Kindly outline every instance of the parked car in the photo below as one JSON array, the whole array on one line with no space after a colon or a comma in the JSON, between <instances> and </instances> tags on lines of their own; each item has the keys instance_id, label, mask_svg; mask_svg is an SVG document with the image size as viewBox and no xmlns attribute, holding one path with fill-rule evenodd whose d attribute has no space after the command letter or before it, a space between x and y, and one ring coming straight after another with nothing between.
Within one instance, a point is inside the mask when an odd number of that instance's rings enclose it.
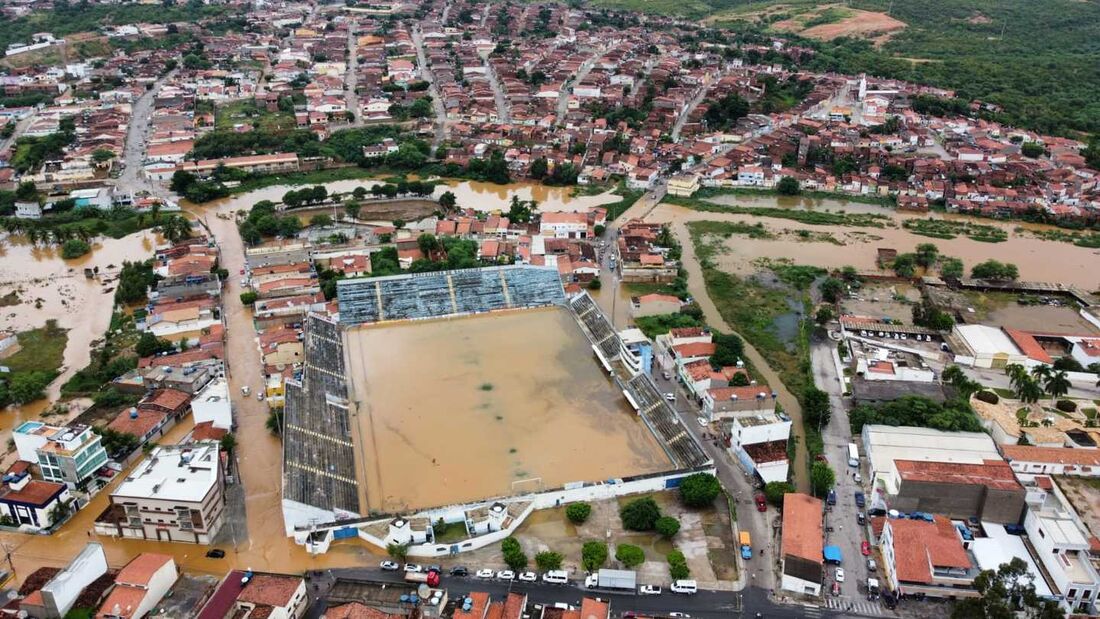
<instances>
[{"instance_id":1,"label":"parked car","mask_svg":"<svg viewBox=\"0 0 1100 619\"><path fill-rule=\"evenodd\" d=\"M836 596L840 596L841 592L839 583L835 582L833 582L831 587L831 591L832 595Z\"/></svg>"},{"instance_id":2,"label":"parked car","mask_svg":"<svg viewBox=\"0 0 1100 619\"><path fill-rule=\"evenodd\" d=\"M838 567L835 571L835 578L836 582L844 582L845 578L845 574L843 568Z\"/></svg>"},{"instance_id":3,"label":"parked car","mask_svg":"<svg viewBox=\"0 0 1100 619\"><path fill-rule=\"evenodd\" d=\"M754 496L754 501L758 512L767 512L767 507L766 498L763 493L756 493Z\"/></svg>"},{"instance_id":4,"label":"parked car","mask_svg":"<svg viewBox=\"0 0 1100 619\"><path fill-rule=\"evenodd\" d=\"M651 585L642 585L639 589L639 593L643 595L660 595L662 591L660 587Z\"/></svg>"},{"instance_id":5,"label":"parked car","mask_svg":"<svg viewBox=\"0 0 1100 619\"><path fill-rule=\"evenodd\" d=\"M672 376L670 372L666 371L665 370L662 374L662 375L665 380L670 380Z\"/></svg>"},{"instance_id":6,"label":"parked car","mask_svg":"<svg viewBox=\"0 0 1100 619\"><path fill-rule=\"evenodd\" d=\"M856 491L854 497L855 495L855 500L857 507L861 508L865 507L865 497L863 492Z\"/></svg>"},{"instance_id":7,"label":"parked car","mask_svg":"<svg viewBox=\"0 0 1100 619\"><path fill-rule=\"evenodd\" d=\"M861 542L861 552L863 556L869 556L871 553L871 547L868 541L865 540Z\"/></svg>"},{"instance_id":8,"label":"parked car","mask_svg":"<svg viewBox=\"0 0 1100 619\"><path fill-rule=\"evenodd\" d=\"M676 400L676 396L673 392L669 392L664 394L665 399L668 401L674 401Z\"/></svg>"},{"instance_id":9,"label":"parked car","mask_svg":"<svg viewBox=\"0 0 1100 619\"><path fill-rule=\"evenodd\" d=\"M418 564L406 563L404 566L404 571L408 573L418 573L424 571L422 567Z\"/></svg>"},{"instance_id":10,"label":"parked car","mask_svg":"<svg viewBox=\"0 0 1100 619\"><path fill-rule=\"evenodd\" d=\"M828 505L836 505L837 498L835 489L829 491L826 501Z\"/></svg>"},{"instance_id":11,"label":"parked car","mask_svg":"<svg viewBox=\"0 0 1100 619\"><path fill-rule=\"evenodd\" d=\"M396 562L387 560L381 562L380 565L381 569L387 571L396 571L400 569L400 565Z\"/></svg>"},{"instance_id":12,"label":"parked car","mask_svg":"<svg viewBox=\"0 0 1100 619\"><path fill-rule=\"evenodd\" d=\"M537 582L537 574L533 572L527 571L519 574L517 579L524 582Z\"/></svg>"},{"instance_id":13,"label":"parked car","mask_svg":"<svg viewBox=\"0 0 1100 619\"><path fill-rule=\"evenodd\" d=\"M493 578L494 574L493 570L489 569L481 569L476 572L476 577L486 579Z\"/></svg>"},{"instance_id":14,"label":"parked car","mask_svg":"<svg viewBox=\"0 0 1100 619\"><path fill-rule=\"evenodd\" d=\"M463 566L457 566L452 568L451 568L449 572L451 576L460 577L466 577L469 573L467 568Z\"/></svg>"},{"instance_id":15,"label":"parked car","mask_svg":"<svg viewBox=\"0 0 1100 619\"><path fill-rule=\"evenodd\" d=\"M668 613L669 617L680 619L690 619L690 615L683 612L674 611Z\"/></svg>"},{"instance_id":16,"label":"parked car","mask_svg":"<svg viewBox=\"0 0 1100 619\"><path fill-rule=\"evenodd\" d=\"M858 484L862 482L862 477L860 473L856 472L853 477L854 481Z\"/></svg>"},{"instance_id":17,"label":"parked car","mask_svg":"<svg viewBox=\"0 0 1100 619\"><path fill-rule=\"evenodd\" d=\"M877 565L876 561L872 558L867 558L867 566L869 571L873 572L877 571Z\"/></svg>"},{"instance_id":18,"label":"parked car","mask_svg":"<svg viewBox=\"0 0 1100 619\"><path fill-rule=\"evenodd\" d=\"M697 417L697 422L698 422L700 426L704 427L704 428L708 426L708 421L703 417Z\"/></svg>"},{"instance_id":19,"label":"parked car","mask_svg":"<svg viewBox=\"0 0 1100 619\"><path fill-rule=\"evenodd\" d=\"M857 513L857 523L860 525L864 525L866 522L866 518L864 512L861 511Z\"/></svg>"},{"instance_id":20,"label":"parked car","mask_svg":"<svg viewBox=\"0 0 1100 619\"><path fill-rule=\"evenodd\" d=\"M205 556L208 558L219 559L224 558L225 554L224 550L215 548L207 551Z\"/></svg>"},{"instance_id":21,"label":"parked car","mask_svg":"<svg viewBox=\"0 0 1100 619\"><path fill-rule=\"evenodd\" d=\"M510 570L504 570L496 572L496 578L503 580L513 580L515 577L515 573Z\"/></svg>"}]
</instances>

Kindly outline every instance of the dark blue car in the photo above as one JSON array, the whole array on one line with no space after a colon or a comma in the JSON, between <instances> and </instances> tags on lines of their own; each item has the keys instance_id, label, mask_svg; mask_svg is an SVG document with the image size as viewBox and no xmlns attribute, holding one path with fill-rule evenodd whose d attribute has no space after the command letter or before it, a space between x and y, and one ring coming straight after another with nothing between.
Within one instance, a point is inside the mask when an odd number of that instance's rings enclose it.
<instances>
[{"instance_id":1,"label":"dark blue car","mask_svg":"<svg viewBox=\"0 0 1100 619\"><path fill-rule=\"evenodd\" d=\"M855 494L855 501L857 506L861 508L865 507L865 498L862 492L857 491Z\"/></svg>"}]
</instances>

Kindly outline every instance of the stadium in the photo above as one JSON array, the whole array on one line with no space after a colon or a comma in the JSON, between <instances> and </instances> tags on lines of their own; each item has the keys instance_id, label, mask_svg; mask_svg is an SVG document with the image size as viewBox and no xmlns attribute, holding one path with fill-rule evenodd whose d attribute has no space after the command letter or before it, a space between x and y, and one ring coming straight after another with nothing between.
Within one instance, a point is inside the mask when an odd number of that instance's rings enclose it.
<instances>
[{"instance_id":1,"label":"stadium","mask_svg":"<svg viewBox=\"0 0 1100 619\"><path fill-rule=\"evenodd\" d=\"M556 268L506 266L339 281L339 322L313 314L305 324L305 359L300 376L287 382L283 442L283 511L286 533L315 552L324 552L334 540L357 537L381 547L391 543L409 544L411 556L435 556L480 547L508 535L531 511L575 500L589 500L673 487L686 475L713 467L646 374L633 375L619 360L621 342L610 324L586 292L567 299ZM465 524L466 537L456 543L437 543L433 530L439 521Z\"/></svg>"}]
</instances>

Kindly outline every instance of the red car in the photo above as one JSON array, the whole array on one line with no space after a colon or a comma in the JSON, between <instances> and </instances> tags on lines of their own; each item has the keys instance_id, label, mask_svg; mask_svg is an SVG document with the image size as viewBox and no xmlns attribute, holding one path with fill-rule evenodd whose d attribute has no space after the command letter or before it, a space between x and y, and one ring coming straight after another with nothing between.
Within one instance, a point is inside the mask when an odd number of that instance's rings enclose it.
<instances>
[{"instance_id":1,"label":"red car","mask_svg":"<svg viewBox=\"0 0 1100 619\"><path fill-rule=\"evenodd\" d=\"M871 549L870 545L868 541L863 541L861 544L861 551L864 556L869 556L871 553Z\"/></svg>"},{"instance_id":2,"label":"red car","mask_svg":"<svg viewBox=\"0 0 1100 619\"><path fill-rule=\"evenodd\" d=\"M754 498L757 510L760 512L765 512L767 509L766 499L764 494L760 493L755 495Z\"/></svg>"}]
</instances>

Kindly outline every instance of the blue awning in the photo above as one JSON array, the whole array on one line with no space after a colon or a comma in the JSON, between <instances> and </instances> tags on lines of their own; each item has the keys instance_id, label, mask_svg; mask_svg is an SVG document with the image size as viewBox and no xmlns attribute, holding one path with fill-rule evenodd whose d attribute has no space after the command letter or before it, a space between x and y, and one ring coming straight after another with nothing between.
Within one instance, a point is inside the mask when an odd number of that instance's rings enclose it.
<instances>
[{"instance_id":1,"label":"blue awning","mask_svg":"<svg viewBox=\"0 0 1100 619\"><path fill-rule=\"evenodd\" d=\"M833 545L824 547L823 551L824 559L830 562L840 563L842 560L842 556L841 549L837 546Z\"/></svg>"}]
</instances>

